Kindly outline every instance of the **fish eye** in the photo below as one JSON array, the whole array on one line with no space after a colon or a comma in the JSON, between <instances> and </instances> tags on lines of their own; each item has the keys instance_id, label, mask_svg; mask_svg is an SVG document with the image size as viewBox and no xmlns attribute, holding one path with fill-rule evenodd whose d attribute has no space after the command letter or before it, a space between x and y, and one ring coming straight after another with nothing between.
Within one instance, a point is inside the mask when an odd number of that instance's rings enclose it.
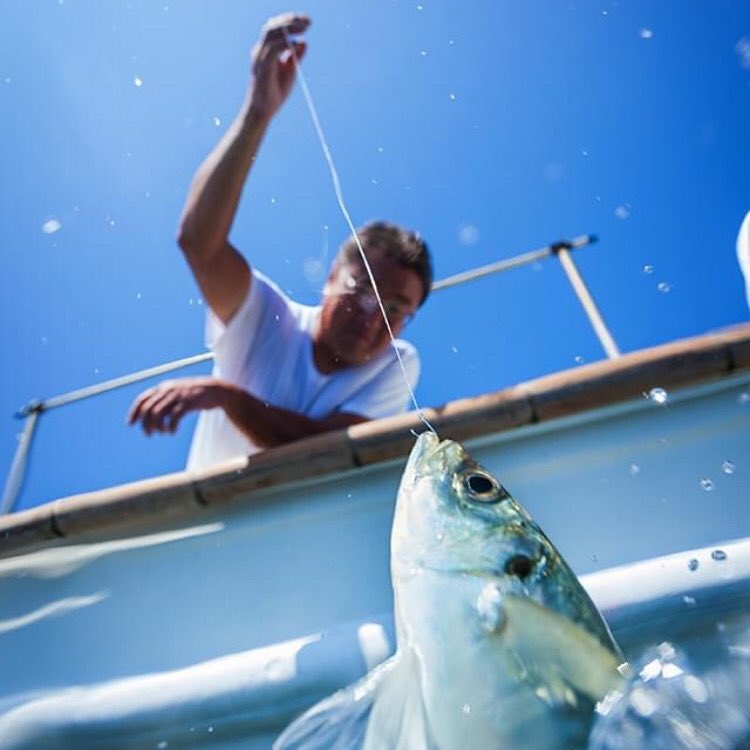
<instances>
[{"instance_id":1,"label":"fish eye","mask_svg":"<svg viewBox=\"0 0 750 750\"><path fill-rule=\"evenodd\" d=\"M474 472L465 476L464 483L466 488L476 500L487 502L493 502L502 498L502 494L498 493L500 487L494 479L486 474Z\"/></svg>"}]
</instances>

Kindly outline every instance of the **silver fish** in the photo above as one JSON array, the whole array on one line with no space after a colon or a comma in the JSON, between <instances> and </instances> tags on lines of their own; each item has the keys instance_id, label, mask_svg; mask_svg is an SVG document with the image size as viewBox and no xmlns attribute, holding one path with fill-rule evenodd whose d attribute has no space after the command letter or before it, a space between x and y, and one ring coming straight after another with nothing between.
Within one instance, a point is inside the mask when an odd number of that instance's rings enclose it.
<instances>
[{"instance_id":1,"label":"silver fish","mask_svg":"<svg viewBox=\"0 0 750 750\"><path fill-rule=\"evenodd\" d=\"M459 444L428 432L419 436L408 461L399 490L391 538L391 563L397 643L396 654L360 681L319 703L288 727L274 745L274 750L465 750L475 748L498 750L569 750L585 747L596 701L623 684L618 669L622 656L598 610L554 546L521 506L490 473L477 464Z\"/></svg>"}]
</instances>

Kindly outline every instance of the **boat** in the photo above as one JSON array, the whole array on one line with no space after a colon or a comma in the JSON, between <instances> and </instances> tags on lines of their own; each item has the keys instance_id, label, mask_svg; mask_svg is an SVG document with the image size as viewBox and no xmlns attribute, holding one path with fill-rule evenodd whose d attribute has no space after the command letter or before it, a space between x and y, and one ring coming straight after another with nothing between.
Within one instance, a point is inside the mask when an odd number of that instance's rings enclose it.
<instances>
[{"instance_id":1,"label":"boat","mask_svg":"<svg viewBox=\"0 0 750 750\"><path fill-rule=\"evenodd\" d=\"M388 538L397 485L415 431L425 429L419 414L413 412L313 437L199 472L182 472L62 499L0 518L0 749L53 748L268 748L284 726L310 704L356 679L391 654L394 644ZM665 639L687 646L750 614L750 336L750 325L741 325L563 371L495 392L423 410L441 436L459 440L523 502L566 557L603 612L627 657Z\"/></svg>"}]
</instances>

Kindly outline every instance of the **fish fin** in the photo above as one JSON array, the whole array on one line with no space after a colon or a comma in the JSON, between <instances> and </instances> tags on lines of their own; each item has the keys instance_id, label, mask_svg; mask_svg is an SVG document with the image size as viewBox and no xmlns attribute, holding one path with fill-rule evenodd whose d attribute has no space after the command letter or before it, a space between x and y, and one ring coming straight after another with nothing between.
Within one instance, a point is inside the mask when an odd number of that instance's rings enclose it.
<instances>
[{"instance_id":1,"label":"fish fin","mask_svg":"<svg viewBox=\"0 0 750 750\"><path fill-rule=\"evenodd\" d=\"M423 699L421 680L421 668L415 651L411 648L405 648L396 653L399 660L380 685L367 727L363 750L436 750L436 746L431 739Z\"/></svg>"},{"instance_id":2,"label":"fish fin","mask_svg":"<svg viewBox=\"0 0 750 750\"><path fill-rule=\"evenodd\" d=\"M575 623L551 610L527 598L507 594L503 604L508 620L508 645L529 672L541 676L549 689L560 695L566 684L594 700L600 700L610 691L621 686L623 681L618 669L620 663L614 642L611 648L607 648L593 635Z\"/></svg>"},{"instance_id":3,"label":"fish fin","mask_svg":"<svg viewBox=\"0 0 750 750\"><path fill-rule=\"evenodd\" d=\"M413 654L400 651L352 685L337 692L315 705L288 726L273 744L273 750L434 750L434 746L427 740L426 725Z\"/></svg>"}]
</instances>

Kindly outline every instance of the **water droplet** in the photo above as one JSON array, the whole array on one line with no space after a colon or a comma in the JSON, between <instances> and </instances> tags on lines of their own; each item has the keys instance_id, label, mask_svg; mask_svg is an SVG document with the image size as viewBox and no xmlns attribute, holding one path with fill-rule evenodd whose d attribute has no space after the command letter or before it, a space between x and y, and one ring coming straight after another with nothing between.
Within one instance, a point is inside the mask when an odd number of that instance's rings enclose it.
<instances>
[{"instance_id":1,"label":"water droplet","mask_svg":"<svg viewBox=\"0 0 750 750\"><path fill-rule=\"evenodd\" d=\"M469 224L464 224L459 230L458 237L459 241L462 245L469 246L475 244L479 238L479 230L475 225Z\"/></svg>"},{"instance_id":2,"label":"water droplet","mask_svg":"<svg viewBox=\"0 0 750 750\"><path fill-rule=\"evenodd\" d=\"M720 549L712 550L711 556L713 560L718 561L723 561L727 559L727 555L725 551Z\"/></svg>"},{"instance_id":3,"label":"water droplet","mask_svg":"<svg viewBox=\"0 0 750 750\"><path fill-rule=\"evenodd\" d=\"M614 211L614 215L621 220L625 220L629 218L630 214L630 208L628 204L624 204L617 207Z\"/></svg>"},{"instance_id":4,"label":"water droplet","mask_svg":"<svg viewBox=\"0 0 750 750\"><path fill-rule=\"evenodd\" d=\"M699 484L702 489L707 492L713 491L714 487L714 484L711 479L707 478L708 477L704 477L700 479Z\"/></svg>"},{"instance_id":5,"label":"water droplet","mask_svg":"<svg viewBox=\"0 0 750 750\"><path fill-rule=\"evenodd\" d=\"M163 740L159 742L156 746L157 750L163 750L168 747L168 742Z\"/></svg>"},{"instance_id":6,"label":"water droplet","mask_svg":"<svg viewBox=\"0 0 750 750\"><path fill-rule=\"evenodd\" d=\"M691 558L688 562L687 566L689 571L694 571L698 569L699 567L699 563L698 559L694 558Z\"/></svg>"},{"instance_id":7,"label":"water droplet","mask_svg":"<svg viewBox=\"0 0 750 750\"><path fill-rule=\"evenodd\" d=\"M57 232L62 228L62 224L59 220L52 218L43 223L41 229L43 233L48 234L53 234Z\"/></svg>"},{"instance_id":8,"label":"water droplet","mask_svg":"<svg viewBox=\"0 0 750 750\"><path fill-rule=\"evenodd\" d=\"M221 121L219 117L215 116L212 119L213 124L217 127L218 127L221 125Z\"/></svg>"},{"instance_id":9,"label":"water droplet","mask_svg":"<svg viewBox=\"0 0 750 750\"><path fill-rule=\"evenodd\" d=\"M422 58L423 57L427 56L428 52L425 50L421 50L420 54L421 54Z\"/></svg>"},{"instance_id":10,"label":"water droplet","mask_svg":"<svg viewBox=\"0 0 750 750\"><path fill-rule=\"evenodd\" d=\"M374 178L373 179L372 177L371 182L373 185L378 185L378 180Z\"/></svg>"},{"instance_id":11,"label":"water droplet","mask_svg":"<svg viewBox=\"0 0 750 750\"><path fill-rule=\"evenodd\" d=\"M5 77L4 79L4 83L6 84L10 84L12 80L11 77Z\"/></svg>"},{"instance_id":12,"label":"water droplet","mask_svg":"<svg viewBox=\"0 0 750 750\"><path fill-rule=\"evenodd\" d=\"M274 317L275 321L278 322L280 321L280 317L279 314L275 314Z\"/></svg>"},{"instance_id":13,"label":"water droplet","mask_svg":"<svg viewBox=\"0 0 750 750\"><path fill-rule=\"evenodd\" d=\"M733 474L735 471L735 464L729 460L725 460L722 464L722 469L725 474Z\"/></svg>"},{"instance_id":14,"label":"water droplet","mask_svg":"<svg viewBox=\"0 0 750 750\"><path fill-rule=\"evenodd\" d=\"M668 392L664 389L659 387L653 387L648 393L646 397L658 404L662 405L667 403L669 396Z\"/></svg>"},{"instance_id":15,"label":"water droplet","mask_svg":"<svg viewBox=\"0 0 750 750\"><path fill-rule=\"evenodd\" d=\"M140 299L142 298L142 294L139 292L137 292L136 295L136 299Z\"/></svg>"},{"instance_id":16,"label":"water droplet","mask_svg":"<svg viewBox=\"0 0 750 750\"><path fill-rule=\"evenodd\" d=\"M587 150L583 149L581 150L581 154L583 157L587 157L589 156L589 152Z\"/></svg>"},{"instance_id":17,"label":"water droplet","mask_svg":"<svg viewBox=\"0 0 750 750\"><path fill-rule=\"evenodd\" d=\"M452 39L448 41L449 46L453 46L455 44L455 40L452 40Z\"/></svg>"},{"instance_id":18,"label":"water droplet","mask_svg":"<svg viewBox=\"0 0 750 750\"><path fill-rule=\"evenodd\" d=\"M608 17L608 12L607 10L603 10L602 12L601 10L601 15L606 17L607 15Z\"/></svg>"},{"instance_id":19,"label":"water droplet","mask_svg":"<svg viewBox=\"0 0 750 750\"><path fill-rule=\"evenodd\" d=\"M455 101L456 99L456 94L454 93L450 93L449 96L452 101Z\"/></svg>"},{"instance_id":20,"label":"water droplet","mask_svg":"<svg viewBox=\"0 0 750 750\"><path fill-rule=\"evenodd\" d=\"M271 203L274 204L276 203L276 201L275 197L271 197L270 200Z\"/></svg>"},{"instance_id":21,"label":"water droplet","mask_svg":"<svg viewBox=\"0 0 750 750\"><path fill-rule=\"evenodd\" d=\"M654 266L650 264L645 264L642 269L643 273L648 274L652 274L654 271Z\"/></svg>"},{"instance_id":22,"label":"water droplet","mask_svg":"<svg viewBox=\"0 0 750 750\"><path fill-rule=\"evenodd\" d=\"M597 554L592 554L591 557L591 561L596 563L599 559Z\"/></svg>"},{"instance_id":23,"label":"water droplet","mask_svg":"<svg viewBox=\"0 0 750 750\"><path fill-rule=\"evenodd\" d=\"M453 353L457 354L459 350L458 349L456 346L452 346L451 349Z\"/></svg>"},{"instance_id":24,"label":"water droplet","mask_svg":"<svg viewBox=\"0 0 750 750\"><path fill-rule=\"evenodd\" d=\"M436 539L438 542L442 542L444 538L444 534L440 532L436 533Z\"/></svg>"},{"instance_id":25,"label":"water droplet","mask_svg":"<svg viewBox=\"0 0 750 750\"><path fill-rule=\"evenodd\" d=\"M695 606L696 602L695 598L689 595L684 595L683 598L683 602L688 606Z\"/></svg>"},{"instance_id":26,"label":"water droplet","mask_svg":"<svg viewBox=\"0 0 750 750\"><path fill-rule=\"evenodd\" d=\"M580 364L584 362L585 361L583 356L579 355L576 355L574 358L575 362Z\"/></svg>"},{"instance_id":27,"label":"water droplet","mask_svg":"<svg viewBox=\"0 0 750 750\"><path fill-rule=\"evenodd\" d=\"M136 87L141 87L143 84L143 80L137 75L135 76L134 77L133 82Z\"/></svg>"},{"instance_id":28,"label":"water droplet","mask_svg":"<svg viewBox=\"0 0 750 750\"><path fill-rule=\"evenodd\" d=\"M657 287L658 291L662 293L668 293L670 292L672 288L670 283L663 281L657 285Z\"/></svg>"},{"instance_id":29,"label":"water droplet","mask_svg":"<svg viewBox=\"0 0 750 750\"><path fill-rule=\"evenodd\" d=\"M462 709L463 714L467 715L471 713L471 706L468 704L463 704Z\"/></svg>"},{"instance_id":30,"label":"water droplet","mask_svg":"<svg viewBox=\"0 0 750 750\"><path fill-rule=\"evenodd\" d=\"M348 499L352 499L352 493L347 493L347 497Z\"/></svg>"},{"instance_id":31,"label":"water droplet","mask_svg":"<svg viewBox=\"0 0 750 750\"><path fill-rule=\"evenodd\" d=\"M629 472L631 476L636 476L641 473L641 469L639 465L635 463L631 463L629 468Z\"/></svg>"},{"instance_id":32,"label":"water droplet","mask_svg":"<svg viewBox=\"0 0 750 750\"><path fill-rule=\"evenodd\" d=\"M639 31L639 36L643 39L649 39L653 38L654 34L653 31L647 28L641 28Z\"/></svg>"},{"instance_id":33,"label":"water droplet","mask_svg":"<svg viewBox=\"0 0 750 750\"><path fill-rule=\"evenodd\" d=\"M209 734L210 733L213 733L214 729L214 727L213 726L209 726L207 730Z\"/></svg>"},{"instance_id":34,"label":"water droplet","mask_svg":"<svg viewBox=\"0 0 750 750\"><path fill-rule=\"evenodd\" d=\"M746 392L742 392L738 397L738 403L745 405L749 403L750 403L750 393Z\"/></svg>"}]
</instances>

